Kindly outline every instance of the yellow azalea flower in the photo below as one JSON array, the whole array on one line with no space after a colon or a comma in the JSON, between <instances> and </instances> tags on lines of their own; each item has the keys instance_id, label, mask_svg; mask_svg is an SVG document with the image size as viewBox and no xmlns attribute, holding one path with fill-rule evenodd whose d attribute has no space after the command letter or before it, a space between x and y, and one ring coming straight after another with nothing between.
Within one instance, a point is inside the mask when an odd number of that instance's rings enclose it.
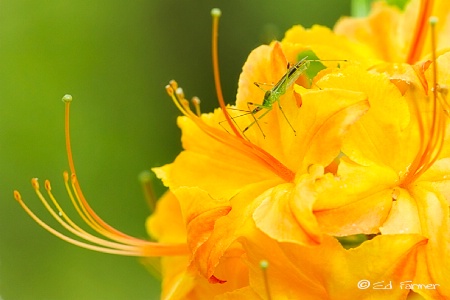
<instances>
[{"instance_id":1,"label":"yellow azalea flower","mask_svg":"<svg viewBox=\"0 0 450 300\"><path fill-rule=\"evenodd\" d=\"M405 299L412 290L429 299L450 299L450 226L449 222L450 172L447 89L450 84L450 54L445 51L447 41L440 41L438 56L435 47L424 46L429 37L424 21L435 11L443 16L448 14L446 1L412 1L404 13L383 4L376 4L369 18L342 20L333 31L316 25L310 31L298 26L289 30L282 41L258 47L250 53L239 79L235 105L226 107L221 97L217 63L215 62L215 77L221 109L202 115L194 98L195 113L174 80L165 88L183 115L177 121L182 133L183 150L172 163L153 170L170 190L161 199L146 225L150 236L157 242L130 237L106 224L89 206L77 180L70 147L68 116L71 98L66 98L66 126L67 148L71 175L64 173L68 193L84 221L102 237L88 234L69 219L52 195L49 181L44 184L55 209L51 208L39 189L37 180L32 181L36 193L55 219L85 242L67 237L44 223L27 208L17 191L15 197L32 218L50 232L67 241L85 248L115 254L148 257L161 256L163 299L383 299ZM305 50L311 50L322 59L344 59L348 61L326 63L328 68L320 72L309 87L302 78L288 84L280 80L308 64L291 67ZM336 237L346 237L355 234L368 235L368 240L352 249L344 249ZM275 91L279 92L264 109L258 105ZM447 33L447 17L437 29L440 35ZM423 289L408 283L433 284L434 289ZM275 88L263 91L264 84L275 84ZM392 288L374 288L384 282ZM406 29L410 23L416 24L414 30ZM269 263L267 268L261 266L261 261ZM389 29L396 28L395 35Z\"/></svg>"},{"instance_id":2,"label":"yellow azalea flower","mask_svg":"<svg viewBox=\"0 0 450 300\"><path fill-rule=\"evenodd\" d=\"M450 41L447 37L450 33L450 22L448 18L448 11L450 11L450 2L443 0L412 0L407 6L404 13L395 7L389 5L382 1L374 2L371 14L365 18L359 18L343 17L335 26L333 31L323 26L315 25L311 29L306 29L298 25L289 30L282 41L283 45L289 45L286 55L291 62L298 59L297 54L303 51L312 49L317 56L323 59L346 59L354 64L367 68L375 66L384 62L414 64L429 57L431 53L430 46L430 40L428 18L435 15L440 21L436 26L437 32L437 52L442 53L450 49Z\"/></svg>"},{"instance_id":3,"label":"yellow azalea flower","mask_svg":"<svg viewBox=\"0 0 450 300\"><path fill-rule=\"evenodd\" d=\"M420 248L415 278L409 278L415 282L440 284L436 289L420 289L415 287L416 292L430 299L442 299L450 297L449 283L450 273L449 265L450 251L448 218L450 165L449 161L447 121L448 111L447 89L449 82L449 41L447 37L450 30L448 1L410 1L404 13L380 1L374 5L371 15L367 18L344 18L335 27L336 36L323 29L331 40L341 39L343 46L340 55L346 52L353 55L347 48L350 41L357 44L359 66L375 70L384 74L364 73L356 67L335 71L328 71L317 78L316 85L323 88L339 86L345 89L367 93L371 108L350 130L342 150L350 159L342 158L337 173L343 181L342 185L324 192L314 204L315 215L323 231L336 235L363 233L403 234L418 233L428 238L428 243ZM308 48L318 53L328 54L323 42L310 38L310 34L319 29L304 30L300 28L292 28L291 35L284 39L301 49ZM433 43L428 19L431 15L438 17ZM394 64L376 64L376 59ZM339 194L347 184L348 194ZM437 68L437 76L433 77L433 68ZM399 64L403 62L413 65Z\"/></svg>"},{"instance_id":4,"label":"yellow azalea flower","mask_svg":"<svg viewBox=\"0 0 450 300\"><path fill-rule=\"evenodd\" d=\"M346 131L368 108L365 94L333 88L303 94L301 110L297 107L294 88L290 88L280 100L286 112L286 116L296 131L294 132L276 105L271 113L258 123L260 127L254 126L247 131L245 137L237 137L218 124L226 118L221 110L198 117L188 110L181 92L172 95L187 117L180 117L179 124L183 133L182 139L184 150L172 164L154 170L179 200L187 230L187 240L193 256L192 265L211 281L216 282L215 269L226 250L241 236L251 229L251 222L256 221L256 226L275 239L314 246L321 242L321 232L313 214L312 207L316 197L316 189L323 185L334 184L333 174L325 174L324 170L339 154L342 140ZM243 68L237 96L237 107L243 108L245 103L263 96L253 82L272 82L284 74L287 62L279 43L269 46L261 46L252 52ZM236 124L249 124L252 120L251 116L235 118ZM171 90L178 89L174 85Z\"/></svg>"},{"instance_id":5,"label":"yellow azalea flower","mask_svg":"<svg viewBox=\"0 0 450 300\"><path fill-rule=\"evenodd\" d=\"M449 191L450 167L446 112L448 110L446 94L434 93L431 83L426 91L412 67L404 65L398 68L406 71L402 78L409 78L409 87L402 96L401 88L397 90L384 74L367 74L361 77L361 72L349 68L340 72L329 73L318 81L318 85L324 88L338 85L349 90L364 91L368 94L371 108L349 131L342 149L349 159L342 160L338 170L338 176L349 185L348 194L342 196L340 205L330 209L326 198L327 192L316 204L315 209L321 210L316 215L320 223L327 226L322 229L336 235L348 235L357 233L408 234L420 234L428 238L428 243L420 248L416 282L440 284L435 290L416 290L417 293L438 299L450 296L450 263ZM446 53L437 59L439 84L443 86L450 84L447 70L450 65L450 53ZM432 83L432 63L423 75L426 81ZM380 81L379 77L384 78L384 84Z\"/></svg>"},{"instance_id":6,"label":"yellow azalea flower","mask_svg":"<svg viewBox=\"0 0 450 300\"><path fill-rule=\"evenodd\" d=\"M405 12L401 12L398 8L387 5L384 1L374 2L370 16L366 18L343 18L335 25L334 32L339 35L349 37L352 41L360 43L367 46L371 49L369 58L372 59L375 52L377 59L389 62L413 64L421 60L430 55L431 51L431 46L429 31L429 17L433 16L438 17L440 21L437 27L437 45L438 53L450 47L450 42L448 38L450 31L450 21L447 14L450 10L450 2L445 0L411 0L405 9Z\"/></svg>"}]
</instances>

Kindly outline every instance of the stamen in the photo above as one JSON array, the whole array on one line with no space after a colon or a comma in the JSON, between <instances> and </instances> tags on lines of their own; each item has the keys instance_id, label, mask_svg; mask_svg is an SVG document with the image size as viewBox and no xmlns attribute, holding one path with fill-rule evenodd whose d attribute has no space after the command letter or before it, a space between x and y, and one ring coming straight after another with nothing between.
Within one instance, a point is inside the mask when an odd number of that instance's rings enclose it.
<instances>
[{"instance_id":1,"label":"stamen","mask_svg":"<svg viewBox=\"0 0 450 300\"><path fill-rule=\"evenodd\" d=\"M431 29L431 49L432 59L433 65L432 63L433 84L433 91L435 101L437 98L437 91L438 93L437 84L438 81L437 76L437 70L436 53L437 49L436 48L436 28L435 28L438 21L438 18L434 16L429 17L429 22Z\"/></svg>"},{"instance_id":2,"label":"stamen","mask_svg":"<svg viewBox=\"0 0 450 300\"><path fill-rule=\"evenodd\" d=\"M262 269L264 283L267 295L267 299L270 300L272 299L270 291L268 279L267 270L269 266L269 262L266 260L262 260L261 262L260 260L260 265L261 271Z\"/></svg>"},{"instance_id":3,"label":"stamen","mask_svg":"<svg viewBox=\"0 0 450 300\"><path fill-rule=\"evenodd\" d=\"M171 98L173 102L176 106L184 115L189 116L190 116L190 112L188 108L188 110L186 110L186 106L183 104L182 103L183 98L179 99L178 96L179 95L175 92L178 90L178 85L176 81L174 80L172 80L168 83L170 84L166 86L166 90L168 94Z\"/></svg>"},{"instance_id":4,"label":"stamen","mask_svg":"<svg viewBox=\"0 0 450 300\"><path fill-rule=\"evenodd\" d=\"M200 103L201 103L200 99L197 97L193 97L191 101L193 103L197 116L200 117L201 115Z\"/></svg>"},{"instance_id":5,"label":"stamen","mask_svg":"<svg viewBox=\"0 0 450 300\"><path fill-rule=\"evenodd\" d=\"M175 89L175 92L178 98L181 99L185 99L184 93L182 88L180 87L179 87Z\"/></svg>"},{"instance_id":6,"label":"stamen","mask_svg":"<svg viewBox=\"0 0 450 300\"><path fill-rule=\"evenodd\" d=\"M219 19L221 15L220 9L214 8L211 12L213 19L212 42L212 54L213 64L214 80L215 84L216 92L220 106L223 112L227 122L235 135L240 139L244 139L241 133L236 127L232 121L230 116L226 108L225 102L223 96L221 85L219 68L218 57L218 33Z\"/></svg>"},{"instance_id":7,"label":"stamen","mask_svg":"<svg viewBox=\"0 0 450 300\"><path fill-rule=\"evenodd\" d=\"M434 2L434 0L421 0L420 3L420 8L417 19L412 40L410 46L409 51L406 62L407 63L412 65L420 59L425 42L424 43L427 33L428 27L427 23L431 14Z\"/></svg>"},{"instance_id":8,"label":"stamen","mask_svg":"<svg viewBox=\"0 0 450 300\"><path fill-rule=\"evenodd\" d=\"M63 173L64 181L67 193L76 211L86 224L101 236L101 237L89 233L77 225L64 211L57 201L52 192L50 181L46 180L44 186L48 197L50 198L51 202L47 201L46 197L41 193L39 184L37 178L33 178L31 181L32 186L37 196L47 210L58 223L69 232L81 239L81 241L67 236L49 226L33 213L24 202L19 192L14 190L14 197L19 203L28 215L39 225L54 235L65 241L83 248L106 253L121 255L146 257L176 255L187 255L189 252L187 244L162 244L136 238L125 234L109 225L98 216L89 205L83 194L75 174L75 170L70 143L69 116L69 107L73 97L66 95L62 98L65 103L65 124L66 146L71 175L67 172Z\"/></svg>"},{"instance_id":9,"label":"stamen","mask_svg":"<svg viewBox=\"0 0 450 300\"><path fill-rule=\"evenodd\" d=\"M445 122L444 115L449 107L445 101L439 97L438 93L440 89L438 85L436 51L436 31L435 27L438 20L436 17L430 17L429 21L430 25L431 35L432 65L432 107L431 124L428 131L426 127L426 123L421 117L422 113L417 106L415 107L418 118L420 134L422 140L422 144L407 174L403 180L402 185L405 186L413 182L429 169L438 158L443 146L445 131Z\"/></svg>"},{"instance_id":10,"label":"stamen","mask_svg":"<svg viewBox=\"0 0 450 300\"><path fill-rule=\"evenodd\" d=\"M153 173L149 171L144 171L139 174L138 178L141 183L142 189L143 189L143 193L145 198L151 214L154 212L156 206L157 198L154 191L152 181L156 178L154 174L155 173Z\"/></svg>"},{"instance_id":11,"label":"stamen","mask_svg":"<svg viewBox=\"0 0 450 300\"><path fill-rule=\"evenodd\" d=\"M49 226L35 215L27 206L23 201L21 195L18 191L14 191L14 197L19 203L28 215L39 225L48 231L52 234L65 241L80 247L100 252L120 255L133 256L143 256L138 251L131 249L127 250L110 248L94 245L79 241L71 238L57 231ZM61 220L57 214L55 214L57 220ZM37 187L40 185L34 185L37 181L33 182L33 186Z\"/></svg>"},{"instance_id":12,"label":"stamen","mask_svg":"<svg viewBox=\"0 0 450 300\"><path fill-rule=\"evenodd\" d=\"M175 80L171 80L170 82L169 80L169 85L171 86L173 90L177 90L178 88L178 84Z\"/></svg>"},{"instance_id":13,"label":"stamen","mask_svg":"<svg viewBox=\"0 0 450 300\"><path fill-rule=\"evenodd\" d=\"M166 85L165 87L166 91L170 97L172 97L174 93L174 92L173 88L169 85Z\"/></svg>"}]
</instances>

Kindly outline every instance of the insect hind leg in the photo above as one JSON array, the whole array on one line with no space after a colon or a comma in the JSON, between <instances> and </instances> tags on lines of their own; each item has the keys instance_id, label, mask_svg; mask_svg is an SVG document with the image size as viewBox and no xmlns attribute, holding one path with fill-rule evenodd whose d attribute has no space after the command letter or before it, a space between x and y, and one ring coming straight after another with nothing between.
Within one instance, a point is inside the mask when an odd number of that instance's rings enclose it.
<instances>
[{"instance_id":1,"label":"insect hind leg","mask_svg":"<svg viewBox=\"0 0 450 300\"><path fill-rule=\"evenodd\" d=\"M288 124L291 128L293 130L295 137L296 135L296 131L295 129L290 122L285 113L283 109L279 100L278 101L277 100L278 106L280 110Z\"/></svg>"},{"instance_id":2,"label":"insect hind leg","mask_svg":"<svg viewBox=\"0 0 450 300\"><path fill-rule=\"evenodd\" d=\"M244 110L236 108L230 107L228 107L226 108L235 111L243 112L242 114L235 116L233 116L227 112L227 113L232 121L241 132L242 132L242 130L239 125L236 121L235 119L241 117L242 117L252 113L251 112L250 110ZM222 124L228 122L226 119L219 122L218 123L226 132L230 133L226 127Z\"/></svg>"},{"instance_id":3,"label":"insect hind leg","mask_svg":"<svg viewBox=\"0 0 450 300\"><path fill-rule=\"evenodd\" d=\"M249 128L255 124L257 125L262 134L264 138L266 137L258 121L259 120L264 117L267 113L271 111L272 107L267 107L263 105L259 104L256 104L252 102L247 102L247 106L254 120L243 130L244 135L245 133ZM256 113L262 110L262 109L266 109L266 111L258 117L255 116ZM251 106L255 107L252 110Z\"/></svg>"}]
</instances>

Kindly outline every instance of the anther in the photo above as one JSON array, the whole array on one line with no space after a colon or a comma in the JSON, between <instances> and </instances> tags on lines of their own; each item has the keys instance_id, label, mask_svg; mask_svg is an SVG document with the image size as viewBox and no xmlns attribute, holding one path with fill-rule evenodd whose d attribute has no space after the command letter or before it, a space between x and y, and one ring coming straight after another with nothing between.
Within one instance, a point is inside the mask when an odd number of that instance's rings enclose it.
<instances>
[{"instance_id":1,"label":"anther","mask_svg":"<svg viewBox=\"0 0 450 300\"><path fill-rule=\"evenodd\" d=\"M268 278L267 274L267 270L269 266L269 262L266 260L261 260L259 264L261 269L262 269L264 282L267 294L267 299L271 300L272 299L269 286Z\"/></svg>"},{"instance_id":2,"label":"anther","mask_svg":"<svg viewBox=\"0 0 450 300\"><path fill-rule=\"evenodd\" d=\"M72 96L68 94L67 94L63 96L62 101L68 103L66 102L71 102L72 100Z\"/></svg>"},{"instance_id":3,"label":"anther","mask_svg":"<svg viewBox=\"0 0 450 300\"><path fill-rule=\"evenodd\" d=\"M77 181L77 179L75 174L71 174L71 183L74 185L76 185Z\"/></svg>"},{"instance_id":4,"label":"anther","mask_svg":"<svg viewBox=\"0 0 450 300\"><path fill-rule=\"evenodd\" d=\"M261 260L260 263L261 270L262 269L264 270L268 268L269 264L267 260Z\"/></svg>"},{"instance_id":5,"label":"anther","mask_svg":"<svg viewBox=\"0 0 450 300\"><path fill-rule=\"evenodd\" d=\"M213 8L211 11L211 15L214 17L220 17L221 15L221 10L218 8Z\"/></svg>"},{"instance_id":6,"label":"anther","mask_svg":"<svg viewBox=\"0 0 450 300\"><path fill-rule=\"evenodd\" d=\"M166 85L165 87L166 91L171 98L174 94L174 91L172 87L170 85Z\"/></svg>"},{"instance_id":7,"label":"anther","mask_svg":"<svg viewBox=\"0 0 450 300\"><path fill-rule=\"evenodd\" d=\"M51 191L51 185L49 180L45 180L44 187L45 185L45 188L47 191Z\"/></svg>"},{"instance_id":8,"label":"anther","mask_svg":"<svg viewBox=\"0 0 450 300\"><path fill-rule=\"evenodd\" d=\"M434 16L431 16L429 19L429 23L432 25L434 25L438 23L438 17Z\"/></svg>"},{"instance_id":9,"label":"anther","mask_svg":"<svg viewBox=\"0 0 450 300\"><path fill-rule=\"evenodd\" d=\"M200 116L201 115L200 104L201 102L199 98L197 97L193 97L191 101L192 102L194 107L195 107L195 109L197 116Z\"/></svg>"},{"instance_id":10,"label":"anther","mask_svg":"<svg viewBox=\"0 0 450 300\"><path fill-rule=\"evenodd\" d=\"M38 180L37 178L33 178L32 177L31 182L33 189L38 190L39 190L39 185Z\"/></svg>"},{"instance_id":11,"label":"anther","mask_svg":"<svg viewBox=\"0 0 450 300\"><path fill-rule=\"evenodd\" d=\"M175 80L171 80L170 79L169 84L173 89L173 90L177 90L178 86L178 84Z\"/></svg>"},{"instance_id":12,"label":"anther","mask_svg":"<svg viewBox=\"0 0 450 300\"><path fill-rule=\"evenodd\" d=\"M183 89L180 87L179 87L175 89L175 92L176 94L179 99L183 99L185 98L184 95Z\"/></svg>"},{"instance_id":13,"label":"anther","mask_svg":"<svg viewBox=\"0 0 450 300\"><path fill-rule=\"evenodd\" d=\"M18 202L22 202L22 198L20 193L16 190L14 190L14 197Z\"/></svg>"}]
</instances>

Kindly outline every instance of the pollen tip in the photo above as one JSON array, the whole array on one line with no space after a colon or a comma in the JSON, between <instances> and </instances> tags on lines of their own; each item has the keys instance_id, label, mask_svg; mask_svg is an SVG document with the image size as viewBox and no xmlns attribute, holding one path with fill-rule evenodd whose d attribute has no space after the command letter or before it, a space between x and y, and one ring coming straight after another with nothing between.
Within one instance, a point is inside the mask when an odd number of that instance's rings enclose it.
<instances>
[{"instance_id":1,"label":"pollen tip","mask_svg":"<svg viewBox=\"0 0 450 300\"><path fill-rule=\"evenodd\" d=\"M434 25L438 23L439 19L439 18L435 16L431 16L429 19L429 23L432 25Z\"/></svg>"},{"instance_id":2,"label":"pollen tip","mask_svg":"<svg viewBox=\"0 0 450 300\"><path fill-rule=\"evenodd\" d=\"M74 182L74 185L77 181L76 174L72 173L71 176L71 180L73 184Z\"/></svg>"},{"instance_id":3,"label":"pollen tip","mask_svg":"<svg viewBox=\"0 0 450 300\"><path fill-rule=\"evenodd\" d=\"M140 181L142 183L150 182L152 181L154 177L153 173L147 170L143 171L138 175L139 182Z\"/></svg>"},{"instance_id":4,"label":"pollen tip","mask_svg":"<svg viewBox=\"0 0 450 300\"><path fill-rule=\"evenodd\" d=\"M22 200L22 198L20 192L16 190L14 190L14 197L16 201L21 202Z\"/></svg>"},{"instance_id":5,"label":"pollen tip","mask_svg":"<svg viewBox=\"0 0 450 300\"><path fill-rule=\"evenodd\" d=\"M49 180L45 180L44 187L45 185L45 188L47 191L51 191L51 185Z\"/></svg>"},{"instance_id":6,"label":"pollen tip","mask_svg":"<svg viewBox=\"0 0 450 300\"><path fill-rule=\"evenodd\" d=\"M40 189L39 188L38 178L32 178L31 181L32 187L36 190Z\"/></svg>"},{"instance_id":7,"label":"pollen tip","mask_svg":"<svg viewBox=\"0 0 450 300\"><path fill-rule=\"evenodd\" d=\"M166 85L165 87L166 91L170 97L172 97L174 93L174 92L173 88L169 85Z\"/></svg>"},{"instance_id":8,"label":"pollen tip","mask_svg":"<svg viewBox=\"0 0 450 300\"><path fill-rule=\"evenodd\" d=\"M221 15L221 10L218 8L213 8L211 11L211 15L214 17L220 17Z\"/></svg>"},{"instance_id":9,"label":"pollen tip","mask_svg":"<svg viewBox=\"0 0 450 300\"><path fill-rule=\"evenodd\" d=\"M67 171L64 171L63 174L64 181L67 182L69 178L69 175Z\"/></svg>"},{"instance_id":10,"label":"pollen tip","mask_svg":"<svg viewBox=\"0 0 450 300\"><path fill-rule=\"evenodd\" d=\"M177 81L173 80L170 80L169 83L169 84L175 91L178 87L178 85Z\"/></svg>"},{"instance_id":11,"label":"pollen tip","mask_svg":"<svg viewBox=\"0 0 450 300\"><path fill-rule=\"evenodd\" d=\"M68 94L67 94L63 96L62 101L66 103L69 102L73 101L72 100L72 96Z\"/></svg>"},{"instance_id":12,"label":"pollen tip","mask_svg":"<svg viewBox=\"0 0 450 300\"><path fill-rule=\"evenodd\" d=\"M259 264L261 269L267 269L269 266L269 262L266 260L261 260Z\"/></svg>"},{"instance_id":13,"label":"pollen tip","mask_svg":"<svg viewBox=\"0 0 450 300\"><path fill-rule=\"evenodd\" d=\"M180 87L178 87L175 91L176 94L179 98L184 99L184 93L182 88Z\"/></svg>"}]
</instances>

